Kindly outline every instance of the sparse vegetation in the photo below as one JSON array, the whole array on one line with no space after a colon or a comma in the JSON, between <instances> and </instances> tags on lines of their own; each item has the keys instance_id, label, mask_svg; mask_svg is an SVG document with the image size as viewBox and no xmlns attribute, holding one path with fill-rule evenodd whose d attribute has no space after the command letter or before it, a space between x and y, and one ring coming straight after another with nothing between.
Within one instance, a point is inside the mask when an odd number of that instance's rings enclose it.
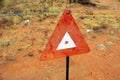
<instances>
[{"instance_id":1,"label":"sparse vegetation","mask_svg":"<svg viewBox=\"0 0 120 80\"><path fill-rule=\"evenodd\" d=\"M101 9L108 9L108 6L103 5L99 4L96 4L96 8Z\"/></svg>"},{"instance_id":2,"label":"sparse vegetation","mask_svg":"<svg viewBox=\"0 0 120 80\"><path fill-rule=\"evenodd\" d=\"M91 29L96 30L110 28L119 28L119 23L117 21L115 16L109 15L105 15L101 16L89 16L84 18L83 23Z\"/></svg>"},{"instance_id":3,"label":"sparse vegetation","mask_svg":"<svg viewBox=\"0 0 120 80\"><path fill-rule=\"evenodd\" d=\"M91 52L87 55L73 56L71 62L71 70L72 74L69 76L71 80L77 80L81 79L86 80L120 80L119 73L120 75L120 71L118 71L120 68L120 53L120 19L120 15L118 10L120 5L119 4L120 0L64 0L11 0L0 0L0 80L56 80L64 80L65 78L65 67L64 67L66 62L64 58L54 60L46 61L40 61L40 56L45 53L43 53L50 38L55 29L56 25L60 25L58 23L64 10L71 10L71 13L77 24L80 29L80 31L82 34L91 50L89 51ZM77 34L75 38L74 36L76 33L73 34L69 33L70 36L73 41L75 41L76 46L78 46L76 41L82 41L78 39L76 38L78 37L82 37ZM54 54L54 49L52 49L53 45L50 45L49 49L51 49ZM48 55L52 58L53 56L58 57L53 54L54 55ZM54 41L58 46L58 41ZM69 4L68 1L72 1ZM67 51L71 51L68 48ZM46 52L45 54L49 54L49 51L48 53ZM70 32L73 31L71 28ZM60 52L65 52L63 51L58 51ZM79 49L77 48L76 52ZM75 23L73 22L71 21L71 23ZM118 11L113 11L116 10ZM58 36L60 39L59 35ZM61 53L59 54L62 55Z\"/></svg>"},{"instance_id":4,"label":"sparse vegetation","mask_svg":"<svg viewBox=\"0 0 120 80\"><path fill-rule=\"evenodd\" d=\"M15 53L21 53L19 54L25 57L28 56L32 57L35 50L36 51L38 49L42 52L45 46L42 46L46 44L49 38L52 33L52 31L55 27L56 23L57 24L62 12L66 9L72 9L72 8L77 10L78 9L78 12L74 13L73 11L72 15L76 18L78 18L82 20L83 21L79 21L78 19L78 23L81 22L80 25L82 24L83 25L88 29L92 29L94 31L112 28L116 29L119 28L120 23L118 22L120 21L119 18L114 15L111 14L113 13L105 13L103 14L98 12L94 12L94 9L99 10L104 10L104 9L108 10L109 8L110 7L100 4L99 5L100 1L98 0L79 0L76 2L77 0L71 0L71 3L73 4L66 4L67 2L67 0L43 0L36 1L22 0L11 1L9 0L0 0L0 5L1 11L0 9L0 14L4 14L6 15L1 15L0 20L0 32L1 40L0 38L1 44L3 44L0 48L1 52L2 52L3 48L4 44L5 45L6 49L8 49L9 50L11 54L5 54L8 52L0 53L0 59L2 56L2 60L4 61L9 60L13 60L17 57L14 55L19 55ZM20 40L28 38L28 31L31 30L30 33L29 38L37 38L42 37L41 39L34 41L36 40L29 40L32 41L28 43L23 41L23 43L17 43L13 45L9 45L10 40ZM115 31L111 30L107 30L104 32L111 35L117 32L118 33L120 33L120 31L116 30ZM114 36L110 36L111 41L119 41L119 39L115 34ZM20 24L22 23L24 24L24 21L27 19L31 20L30 21L29 25L23 26L25 25ZM11 49L11 46L16 46L16 49ZM36 49L36 46L39 45L39 48ZM80 13L79 11L80 11L78 8L82 9ZM9 37L5 37L6 34ZM43 23L45 24L40 24ZM50 29L48 28L51 27ZM23 44L26 43L28 44ZM7 48L10 47L9 49ZM55 15L54 13L55 11ZM52 24L52 28L51 26Z\"/></svg>"},{"instance_id":5,"label":"sparse vegetation","mask_svg":"<svg viewBox=\"0 0 120 80\"><path fill-rule=\"evenodd\" d=\"M1 1L1 6L5 6L4 7L6 6L7 8L5 8L1 7L1 9L0 13L3 14L9 14L7 15L3 15L3 17L0 17L0 22L2 25L3 26L11 26L11 25L19 23L23 20L27 19L31 19L33 16L31 13L37 14L36 13L36 12L39 13L51 11L49 12L55 12L59 10L61 11L65 9L65 7L64 7L58 2L57 1L57 0L52 1L48 0L45 1L41 0L38 2L34 2L34 3L30 1L24 0L26 1L15 1L12 3L12 1L8 0L1 0L0 3ZM11 4L13 5L9 7L7 7L7 6ZM37 17L37 15L33 15L35 16L33 17ZM40 16L38 17L42 19L42 17ZM61 3L65 1L64 0L62 1L61 2ZM42 15L44 16L44 14L39 14ZM8 15L10 14L11 16ZM21 3L23 4L20 4ZM26 14L28 15L25 15ZM14 15L16 16L13 16Z\"/></svg>"},{"instance_id":6,"label":"sparse vegetation","mask_svg":"<svg viewBox=\"0 0 120 80\"><path fill-rule=\"evenodd\" d=\"M0 0L0 7L9 7L11 5L12 1L13 0Z\"/></svg>"}]
</instances>

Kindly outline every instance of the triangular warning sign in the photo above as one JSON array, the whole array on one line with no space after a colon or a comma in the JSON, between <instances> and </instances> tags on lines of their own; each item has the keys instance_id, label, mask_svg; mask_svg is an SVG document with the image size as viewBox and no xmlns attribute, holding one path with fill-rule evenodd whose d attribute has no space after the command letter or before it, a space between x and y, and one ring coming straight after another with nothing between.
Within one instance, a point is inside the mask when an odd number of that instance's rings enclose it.
<instances>
[{"instance_id":1,"label":"triangular warning sign","mask_svg":"<svg viewBox=\"0 0 120 80\"><path fill-rule=\"evenodd\" d=\"M69 56L80 54L89 52L90 50L84 38L79 30L79 29L75 21L72 16L70 11L68 10L66 10L63 14L58 24L57 25L57 26L50 39L48 42L48 43L45 50L42 55L41 54L40 60L47 60L57 58Z\"/></svg>"},{"instance_id":2,"label":"triangular warning sign","mask_svg":"<svg viewBox=\"0 0 120 80\"><path fill-rule=\"evenodd\" d=\"M76 46L74 42L70 36L68 32L66 32L63 38L58 46L56 50L60 50L65 49L77 47Z\"/></svg>"}]
</instances>

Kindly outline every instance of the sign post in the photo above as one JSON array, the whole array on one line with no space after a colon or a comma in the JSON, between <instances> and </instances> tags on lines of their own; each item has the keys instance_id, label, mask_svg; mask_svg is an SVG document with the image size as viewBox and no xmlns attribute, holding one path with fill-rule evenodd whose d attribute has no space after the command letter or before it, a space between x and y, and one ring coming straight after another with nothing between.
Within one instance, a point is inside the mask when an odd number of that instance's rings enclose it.
<instances>
[{"instance_id":1,"label":"sign post","mask_svg":"<svg viewBox=\"0 0 120 80\"><path fill-rule=\"evenodd\" d=\"M67 56L66 59L66 80L69 80L69 56Z\"/></svg>"}]
</instances>

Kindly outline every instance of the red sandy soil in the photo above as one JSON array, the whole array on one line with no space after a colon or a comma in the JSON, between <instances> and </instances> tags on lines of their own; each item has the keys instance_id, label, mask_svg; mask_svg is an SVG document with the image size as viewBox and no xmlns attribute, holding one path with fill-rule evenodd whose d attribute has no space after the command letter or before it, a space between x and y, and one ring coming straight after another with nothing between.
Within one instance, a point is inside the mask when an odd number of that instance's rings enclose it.
<instances>
[{"instance_id":1,"label":"red sandy soil","mask_svg":"<svg viewBox=\"0 0 120 80\"><path fill-rule=\"evenodd\" d=\"M94 42L95 41L86 39L88 44L91 49L90 53L78 55L70 57L70 80L120 80L120 75L119 77L120 71L120 56L119 51L120 53L120 46L119 48L120 42L115 43L115 46L110 46L107 50L103 51L99 50L98 49L94 43ZM36 55L32 57L28 57L22 58L18 57L17 60L10 62L9 62L6 64L0 66L0 80L65 80L65 69L66 63L65 58L58 59L47 61L39 61L39 56L38 54L34 54ZM104 36L100 38L99 37L99 41L98 39L97 42L103 40L101 41L106 41L105 37ZM103 37L104 39L104 40L102 39Z\"/></svg>"},{"instance_id":2,"label":"red sandy soil","mask_svg":"<svg viewBox=\"0 0 120 80\"><path fill-rule=\"evenodd\" d=\"M89 53L79 55L71 56L70 59L70 73L69 80L120 80L120 41L114 42L113 41L114 45L110 46L108 46L106 50L100 50L98 47L99 44L108 44L106 43L112 40L109 37L109 35L105 35L104 32L102 33L93 33L89 34L89 33L84 34L84 36L91 50ZM41 52L38 50L43 50L45 47L46 42L47 44L48 39L44 39L46 40L44 44L43 42L43 45L39 45L36 41L33 41L33 45L35 50L35 52L33 52L33 56L27 56L23 57L21 56L17 56L16 60L8 62L8 63L1 65L0 66L0 80L65 80L66 74L65 76L66 64L66 58L62 58L48 61L40 61L39 58L41 56ZM29 24L30 29L32 29L40 25L45 26L46 26L46 29L50 30L48 36L50 36L55 28L56 23L54 24L49 23L45 24L43 24L38 22L34 22ZM27 41L25 42L21 42L21 44L20 45L16 43L12 45L13 50L14 50L16 46L20 46L22 44L31 43L31 41ZM33 32L30 33L35 36L31 36L29 37L44 36L44 33L39 33L38 31L38 34ZM21 36L26 36L22 34L23 33L27 32L28 29L26 28L21 28L18 30L23 32L22 33L21 32ZM84 32L84 29L79 29L83 32ZM115 7L113 8L117 8L119 7ZM116 11L116 15L118 15L117 13ZM83 26L81 25L79 24L79 26ZM27 52L26 50L23 52ZM120 35L118 36L119 38L120 36ZM19 35L20 35L20 34L16 34ZM108 1L110 0L106 0ZM76 7L75 9L77 9ZM79 7L78 9L80 9ZM107 12L106 10L105 12ZM10 48L11 50L11 47ZM30 53L30 50L29 51Z\"/></svg>"}]
</instances>

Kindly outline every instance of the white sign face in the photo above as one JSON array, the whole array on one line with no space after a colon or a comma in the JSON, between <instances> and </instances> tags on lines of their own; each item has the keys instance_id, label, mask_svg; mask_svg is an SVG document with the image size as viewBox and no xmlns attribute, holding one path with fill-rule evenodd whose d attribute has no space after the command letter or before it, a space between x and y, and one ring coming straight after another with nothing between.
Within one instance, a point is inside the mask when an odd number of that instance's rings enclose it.
<instances>
[{"instance_id":1,"label":"white sign face","mask_svg":"<svg viewBox=\"0 0 120 80\"><path fill-rule=\"evenodd\" d=\"M74 42L70 36L68 32L66 32L64 36L58 46L56 50L60 50L65 49L77 47L76 46Z\"/></svg>"}]
</instances>

